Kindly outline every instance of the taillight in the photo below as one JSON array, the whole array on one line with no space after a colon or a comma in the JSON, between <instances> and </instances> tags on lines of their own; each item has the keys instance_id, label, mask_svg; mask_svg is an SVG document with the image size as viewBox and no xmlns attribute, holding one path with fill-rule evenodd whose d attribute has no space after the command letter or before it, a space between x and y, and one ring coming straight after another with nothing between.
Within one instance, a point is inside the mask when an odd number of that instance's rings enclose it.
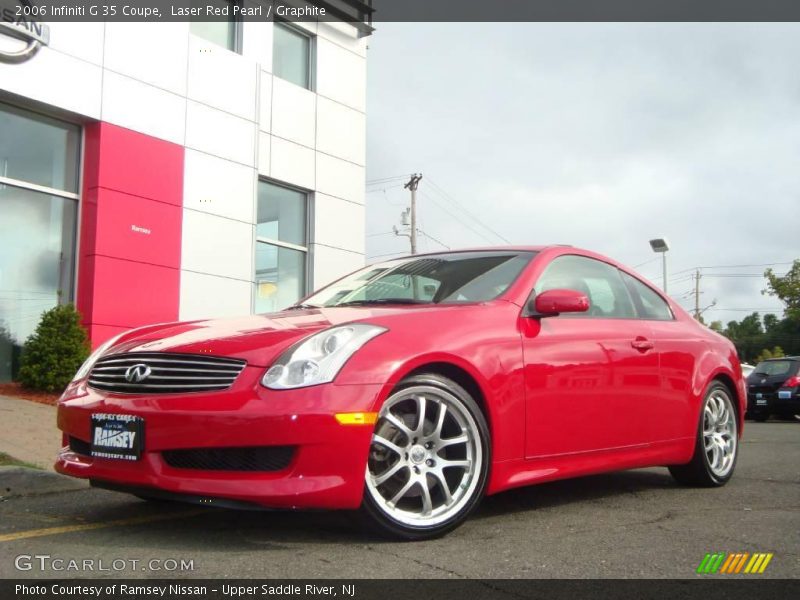
<instances>
[{"instance_id":1,"label":"taillight","mask_svg":"<svg viewBox=\"0 0 800 600\"><path fill-rule=\"evenodd\" d=\"M795 387L800 386L800 376L792 376L784 382L783 387Z\"/></svg>"}]
</instances>

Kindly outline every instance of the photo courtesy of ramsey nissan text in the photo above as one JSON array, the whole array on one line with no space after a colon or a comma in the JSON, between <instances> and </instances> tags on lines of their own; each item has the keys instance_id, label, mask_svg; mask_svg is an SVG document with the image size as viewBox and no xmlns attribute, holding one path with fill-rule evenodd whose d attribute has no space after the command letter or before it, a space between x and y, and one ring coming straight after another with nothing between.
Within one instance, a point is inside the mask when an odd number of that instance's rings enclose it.
<instances>
[{"instance_id":1,"label":"photo courtesy of ramsey nissan text","mask_svg":"<svg viewBox=\"0 0 800 600\"><path fill-rule=\"evenodd\" d=\"M800 52L800 6L792 0L698 0L690 5L656 0L158 0L0 0L0 598L39 600L330 598L570 598L789 598L800 594L800 283L797 72L791 57Z\"/></svg>"}]
</instances>

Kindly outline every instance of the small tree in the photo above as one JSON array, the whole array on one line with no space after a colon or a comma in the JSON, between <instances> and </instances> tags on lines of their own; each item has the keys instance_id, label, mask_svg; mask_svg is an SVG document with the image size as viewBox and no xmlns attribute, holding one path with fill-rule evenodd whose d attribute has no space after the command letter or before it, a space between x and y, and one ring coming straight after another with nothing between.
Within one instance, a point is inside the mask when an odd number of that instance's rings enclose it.
<instances>
[{"instance_id":1,"label":"small tree","mask_svg":"<svg viewBox=\"0 0 800 600\"><path fill-rule=\"evenodd\" d=\"M783 349L779 346L775 346L772 350L764 349L756 358L756 363L769 359L774 358L781 358L785 356Z\"/></svg>"},{"instance_id":2,"label":"small tree","mask_svg":"<svg viewBox=\"0 0 800 600\"><path fill-rule=\"evenodd\" d=\"M800 259L793 260L793 265L784 276L779 276L774 273L772 269L768 269L763 273L767 280L767 289L763 290L762 293L768 295L777 297L785 306L785 314L788 318L796 321L800 321Z\"/></svg>"},{"instance_id":3,"label":"small tree","mask_svg":"<svg viewBox=\"0 0 800 600\"><path fill-rule=\"evenodd\" d=\"M81 317L72 304L55 307L43 313L41 320L35 331L28 339L23 350L18 378L24 387L47 392L60 392L66 387L90 352L90 344L85 330L80 323Z\"/></svg>"}]
</instances>

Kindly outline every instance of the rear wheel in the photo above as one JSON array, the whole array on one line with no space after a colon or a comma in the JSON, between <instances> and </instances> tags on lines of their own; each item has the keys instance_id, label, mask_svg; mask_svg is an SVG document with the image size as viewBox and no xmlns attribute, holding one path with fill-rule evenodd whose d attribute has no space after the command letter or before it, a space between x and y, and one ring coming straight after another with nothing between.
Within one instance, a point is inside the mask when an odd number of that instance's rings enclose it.
<instances>
[{"instance_id":1,"label":"rear wheel","mask_svg":"<svg viewBox=\"0 0 800 600\"><path fill-rule=\"evenodd\" d=\"M453 529L463 522L481 499L486 485L490 455L489 433L485 418L477 404L467 391L450 379L434 374L413 376L401 383L383 405L376 424L367 466L363 510L371 523L382 533L409 540L427 539L441 535Z\"/></svg>"},{"instance_id":2,"label":"rear wheel","mask_svg":"<svg viewBox=\"0 0 800 600\"><path fill-rule=\"evenodd\" d=\"M670 472L677 481L683 484L708 487L724 485L732 477L738 453L738 432L737 419L730 392L726 386L718 382L714 382L709 387L705 396L698 426L695 451L692 459L688 464L669 466Z\"/></svg>"},{"instance_id":3,"label":"rear wheel","mask_svg":"<svg viewBox=\"0 0 800 600\"><path fill-rule=\"evenodd\" d=\"M761 413L757 413L753 414L753 420L757 422L765 422L767 421L769 417L769 413L763 412Z\"/></svg>"}]
</instances>

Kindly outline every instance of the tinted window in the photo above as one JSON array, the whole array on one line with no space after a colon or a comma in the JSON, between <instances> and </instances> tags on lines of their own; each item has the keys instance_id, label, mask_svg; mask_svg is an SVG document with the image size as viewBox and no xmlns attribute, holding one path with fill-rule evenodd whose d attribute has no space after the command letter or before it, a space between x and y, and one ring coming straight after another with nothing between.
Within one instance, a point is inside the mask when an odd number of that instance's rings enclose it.
<instances>
[{"instance_id":1,"label":"tinted window","mask_svg":"<svg viewBox=\"0 0 800 600\"><path fill-rule=\"evenodd\" d=\"M207 41L232 51L237 51L237 29L239 25L232 16L227 20L202 21L194 20L190 21L190 32L195 35L201 37ZM225 0L192 0L191 4L193 8L200 8L201 14L206 15L206 7L210 5L214 9L226 9L230 12L234 11L232 6L236 2L229 2Z\"/></svg>"},{"instance_id":2,"label":"tinted window","mask_svg":"<svg viewBox=\"0 0 800 600\"><path fill-rule=\"evenodd\" d=\"M405 258L369 266L323 289L306 299L305 304L327 307L348 304L375 303L450 303L487 301L502 295L533 257L534 252L463 252Z\"/></svg>"},{"instance_id":3,"label":"tinted window","mask_svg":"<svg viewBox=\"0 0 800 600\"><path fill-rule=\"evenodd\" d=\"M772 376L785 375L787 376L792 375L796 362L787 360L785 361L776 360L778 361L765 361L758 364L753 373Z\"/></svg>"},{"instance_id":4,"label":"tinted window","mask_svg":"<svg viewBox=\"0 0 800 600\"><path fill-rule=\"evenodd\" d=\"M257 219L256 234L258 238L263 238L302 246L306 246L307 214L307 194L303 192L264 181L258 181Z\"/></svg>"},{"instance_id":5,"label":"tinted window","mask_svg":"<svg viewBox=\"0 0 800 600\"><path fill-rule=\"evenodd\" d=\"M307 240L308 196L303 192L264 181L259 181L257 210L255 271L255 312L272 312L286 307L294 303L306 293L306 266L308 253Z\"/></svg>"},{"instance_id":6,"label":"tinted window","mask_svg":"<svg viewBox=\"0 0 800 600\"><path fill-rule=\"evenodd\" d=\"M78 191L78 174L80 131L79 127L8 106L0 104L0 176L73 193Z\"/></svg>"},{"instance_id":7,"label":"tinted window","mask_svg":"<svg viewBox=\"0 0 800 600\"><path fill-rule=\"evenodd\" d=\"M287 24L275 22L273 30L273 69L274 75L297 85L308 89L311 87L310 68L311 42L310 37Z\"/></svg>"},{"instance_id":8,"label":"tinted window","mask_svg":"<svg viewBox=\"0 0 800 600\"><path fill-rule=\"evenodd\" d=\"M585 313L576 313L570 316L583 317L636 318L636 313L628 291L620 276L619 272L615 267L590 258L572 255L566 255L554 259L544 271L534 289L536 294L553 289L571 289L585 294L590 299L590 309Z\"/></svg>"},{"instance_id":9,"label":"tinted window","mask_svg":"<svg viewBox=\"0 0 800 600\"><path fill-rule=\"evenodd\" d=\"M641 318L653 320L673 320L673 314L667 302L658 294L648 286L637 279L621 271L622 277L629 287L635 299L638 300L638 311Z\"/></svg>"}]
</instances>

